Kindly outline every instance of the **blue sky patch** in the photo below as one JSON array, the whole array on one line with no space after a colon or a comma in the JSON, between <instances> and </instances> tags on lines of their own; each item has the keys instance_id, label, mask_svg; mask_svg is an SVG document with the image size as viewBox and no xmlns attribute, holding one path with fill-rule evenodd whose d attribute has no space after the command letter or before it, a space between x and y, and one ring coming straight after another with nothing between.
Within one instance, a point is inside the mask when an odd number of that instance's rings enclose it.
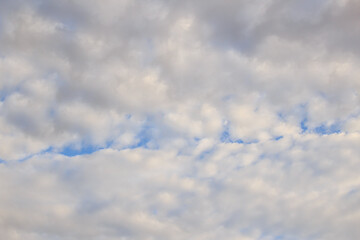
<instances>
[{"instance_id":1,"label":"blue sky patch","mask_svg":"<svg viewBox=\"0 0 360 240\"><path fill-rule=\"evenodd\" d=\"M245 141L241 139L232 139L230 136L229 132L227 131L223 131L223 132L220 137L220 141L224 143L231 143L246 144L250 144L257 143L260 142L256 139L249 141Z\"/></svg>"},{"instance_id":2,"label":"blue sky patch","mask_svg":"<svg viewBox=\"0 0 360 240\"><path fill-rule=\"evenodd\" d=\"M308 126L307 125L308 120L309 119L305 118L301 121L300 125L302 132L303 133L307 131L308 130Z\"/></svg>"},{"instance_id":3,"label":"blue sky patch","mask_svg":"<svg viewBox=\"0 0 360 240\"><path fill-rule=\"evenodd\" d=\"M139 132L136 137L137 141L136 144L132 145L126 148L134 149L135 148L141 148L139 147L145 148L158 149L159 147L156 141L157 137L159 133L157 132L159 131L150 120L144 124Z\"/></svg>"},{"instance_id":4,"label":"blue sky patch","mask_svg":"<svg viewBox=\"0 0 360 240\"><path fill-rule=\"evenodd\" d=\"M73 156L89 154L93 153L102 149L105 149L110 147L112 143L112 141L108 141L105 146L96 145L86 144L82 144L81 147L78 147L73 144L65 146L59 153L66 156L73 157Z\"/></svg>"},{"instance_id":5,"label":"blue sky patch","mask_svg":"<svg viewBox=\"0 0 360 240\"><path fill-rule=\"evenodd\" d=\"M273 139L276 141L277 141L283 138L283 136L278 136Z\"/></svg>"},{"instance_id":6,"label":"blue sky patch","mask_svg":"<svg viewBox=\"0 0 360 240\"><path fill-rule=\"evenodd\" d=\"M321 135L327 135L339 133L341 132L341 129L339 124L333 124L329 126L323 124L319 126L314 128L313 131L313 132L318 134Z\"/></svg>"}]
</instances>

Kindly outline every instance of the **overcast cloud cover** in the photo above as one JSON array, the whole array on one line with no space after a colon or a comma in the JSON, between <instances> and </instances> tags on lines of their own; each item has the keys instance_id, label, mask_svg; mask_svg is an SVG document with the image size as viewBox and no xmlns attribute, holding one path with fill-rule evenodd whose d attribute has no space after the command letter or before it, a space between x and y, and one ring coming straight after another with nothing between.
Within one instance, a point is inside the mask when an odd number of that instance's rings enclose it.
<instances>
[{"instance_id":1,"label":"overcast cloud cover","mask_svg":"<svg viewBox=\"0 0 360 240\"><path fill-rule=\"evenodd\" d=\"M360 44L360 2L355 0L58 0L0 0L0 240L160 240L360 240Z\"/></svg>"}]
</instances>

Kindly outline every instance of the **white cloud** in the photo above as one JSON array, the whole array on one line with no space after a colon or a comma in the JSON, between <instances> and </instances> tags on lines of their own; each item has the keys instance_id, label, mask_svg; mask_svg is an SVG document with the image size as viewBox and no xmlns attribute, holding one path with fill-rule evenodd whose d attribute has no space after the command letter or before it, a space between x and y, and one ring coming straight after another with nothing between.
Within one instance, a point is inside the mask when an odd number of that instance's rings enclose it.
<instances>
[{"instance_id":1,"label":"white cloud","mask_svg":"<svg viewBox=\"0 0 360 240\"><path fill-rule=\"evenodd\" d=\"M233 1L165 1L161 0L135 1L17 1L1 1L0 16L0 238L12 240L23 239L95 240L130 239L232 239L236 240L295 239L358 239L360 235L357 225L360 219L359 202L359 130L359 31L355 23L359 20L359 4L355 1Z\"/></svg>"}]
</instances>

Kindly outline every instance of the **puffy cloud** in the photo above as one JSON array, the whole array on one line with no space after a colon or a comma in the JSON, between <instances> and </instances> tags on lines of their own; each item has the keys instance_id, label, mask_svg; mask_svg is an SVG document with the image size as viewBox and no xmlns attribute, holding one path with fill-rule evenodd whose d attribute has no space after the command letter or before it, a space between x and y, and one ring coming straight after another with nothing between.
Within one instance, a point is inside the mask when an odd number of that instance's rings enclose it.
<instances>
[{"instance_id":1,"label":"puffy cloud","mask_svg":"<svg viewBox=\"0 0 360 240\"><path fill-rule=\"evenodd\" d=\"M214 1L165 1L161 0L131 1L28 1L1 1L0 18L0 237L6 239L92 239L97 240L126 239L295 239L358 239L360 235L357 225L360 219L359 203L359 121L359 50L357 43L359 31L353 23L359 20L359 4L353 0L313 1Z\"/></svg>"}]
</instances>

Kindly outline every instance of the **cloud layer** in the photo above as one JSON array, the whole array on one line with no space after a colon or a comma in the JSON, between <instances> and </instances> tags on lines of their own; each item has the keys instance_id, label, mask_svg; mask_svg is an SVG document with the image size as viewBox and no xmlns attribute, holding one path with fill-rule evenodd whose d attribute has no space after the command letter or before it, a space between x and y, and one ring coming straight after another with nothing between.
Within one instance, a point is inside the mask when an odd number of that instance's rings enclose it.
<instances>
[{"instance_id":1,"label":"cloud layer","mask_svg":"<svg viewBox=\"0 0 360 240\"><path fill-rule=\"evenodd\" d=\"M222 1L106 0L74 1L0 0L0 138L0 239L59 240L165 239L294 240L316 240L359 239L360 204L360 127L359 30L360 3L352 0L272 1Z\"/></svg>"}]
</instances>

